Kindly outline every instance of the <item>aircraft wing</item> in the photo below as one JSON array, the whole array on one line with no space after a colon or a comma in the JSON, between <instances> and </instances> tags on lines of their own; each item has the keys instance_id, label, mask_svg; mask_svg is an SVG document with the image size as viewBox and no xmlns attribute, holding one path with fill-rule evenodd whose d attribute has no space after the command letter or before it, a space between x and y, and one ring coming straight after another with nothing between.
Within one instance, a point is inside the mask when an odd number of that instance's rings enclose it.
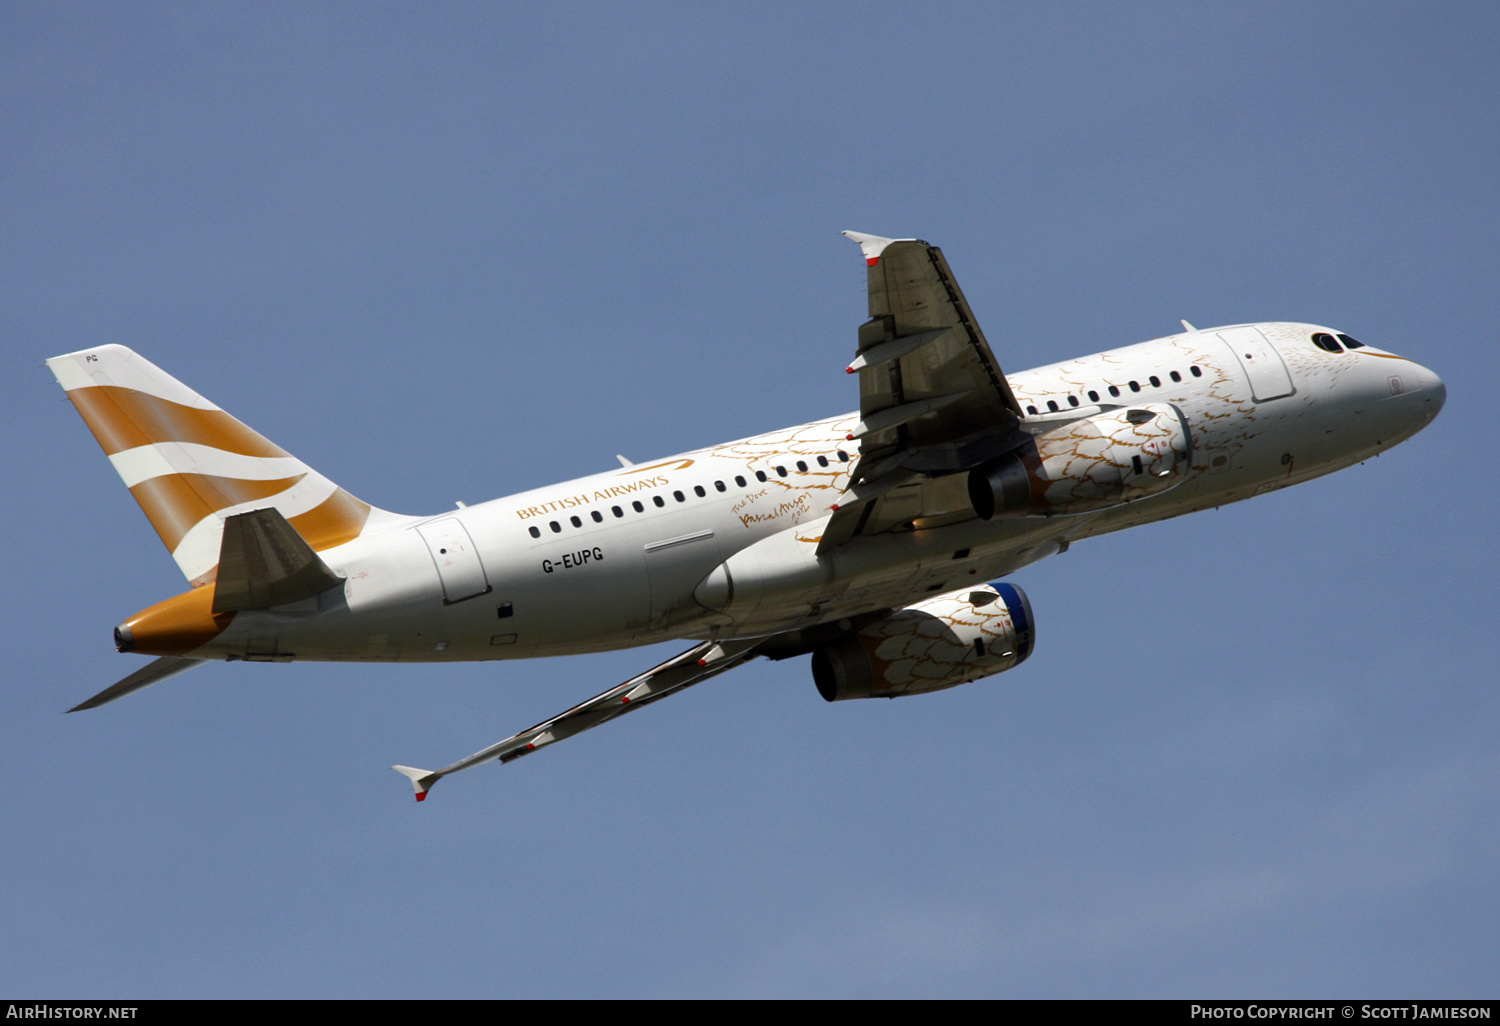
<instances>
[{"instance_id":1,"label":"aircraft wing","mask_svg":"<svg viewBox=\"0 0 1500 1026\"><path fill-rule=\"evenodd\" d=\"M947 479L1009 450L1025 438L1017 429L1023 412L940 250L918 239L894 240L846 230L845 235L860 245L867 263L869 318L858 330L858 354L847 370L860 376L860 420L849 436L862 442L862 456L818 549L822 552L857 535L904 527L916 519L963 518L968 508L965 486Z\"/></svg>"},{"instance_id":2,"label":"aircraft wing","mask_svg":"<svg viewBox=\"0 0 1500 1026\"><path fill-rule=\"evenodd\" d=\"M431 787L442 777L490 760L506 763L554 742L559 741L692 686L735 667L758 655L756 648L763 638L721 642L705 641L652 669L577 705L554 717L496 743L437 771L431 771L400 765L392 767L411 779L418 801L424 800Z\"/></svg>"}]
</instances>

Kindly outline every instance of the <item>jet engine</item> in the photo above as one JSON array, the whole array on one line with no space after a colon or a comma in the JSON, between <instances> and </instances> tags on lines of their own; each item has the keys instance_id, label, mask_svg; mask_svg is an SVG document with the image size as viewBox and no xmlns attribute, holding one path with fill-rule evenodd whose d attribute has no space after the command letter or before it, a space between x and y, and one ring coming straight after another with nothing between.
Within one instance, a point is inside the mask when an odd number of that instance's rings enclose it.
<instances>
[{"instance_id":1,"label":"jet engine","mask_svg":"<svg viewBox=\"0 0 1500 1026\"><path fill-rule=\"evenodd\" d=\"M1179 409L1168 403L1150 403L1117 409L1074 421L1038 436L1024 447L969 472L968 489L974 511L984 520L1005 516L1089 512L1165 491L1183 480L1192 456L1191 433Z\"/></svg>"},{"instance_id":2,"label":"jet engine","mask_svg":"<svg viewBox=\"0 0 1500 1026\"><path fill-rule=\"evenodd\" d=\"M894 612L841 639L813 650L812 673L820 694L829 702L857 698L890 698L941 690L1011 669L1029 657L1034 637L1030 605L1023 592L1013 585L997 582L940 595Z\"/></svg>"}]
</instances>

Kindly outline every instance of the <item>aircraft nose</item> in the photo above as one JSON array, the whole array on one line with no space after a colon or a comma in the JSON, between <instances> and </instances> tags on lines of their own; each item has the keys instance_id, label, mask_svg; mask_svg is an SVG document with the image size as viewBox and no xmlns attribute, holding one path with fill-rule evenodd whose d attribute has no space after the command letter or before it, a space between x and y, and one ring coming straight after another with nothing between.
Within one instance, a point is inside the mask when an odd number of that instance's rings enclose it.
<instances>
[{"instance_id":1,"label":"aircraft nose","mask_svg":"<svg viewBox=\"0 0 1500 1026\"><path fill-rule=\"evenodd\" d=\"M1441 378L1434 372L1420 365L1415 365L1415 391L1422 404L1422 411L1426 420L1430 422L1442 408L1446 400L1446 388Z\"/></svg>"},{"instance_id":2,"label":"aircraft nose","mask_svg":"<svg viewBox=\"0 0 1500 1026\"><path fill-rule=\"evenodd\" d=\"M1427 368L1403 356L1382 352L1371 354L1378 358L1367 361L1366 368L1372 375L1363 380L1371 395L1385 394L1374 402L1379 430L1384 444L1393 445L1423 430L1439 413L1446 401L1446 387L1439 376Z\"/></svg>"}]
</instances>

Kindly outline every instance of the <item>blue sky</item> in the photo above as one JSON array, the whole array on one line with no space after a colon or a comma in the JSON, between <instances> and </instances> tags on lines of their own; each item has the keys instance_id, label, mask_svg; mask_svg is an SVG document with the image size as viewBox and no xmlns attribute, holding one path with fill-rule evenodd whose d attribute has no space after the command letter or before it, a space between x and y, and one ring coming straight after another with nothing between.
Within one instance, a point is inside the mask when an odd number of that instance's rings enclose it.
<instances>
[{"instance_id":1,"label":"blue sky","mask_svg":"<svg viewBox=\"0 0 1500 1026\"><path fill-rule=\"evenodd\" d=\"M118 5L10 3L0 14L0 430L4 431L7 664L0 700L0 992L76 996L1494 996L1499 966L1500 703L1495 686L1495 461L1498 15L1486 4L685 5ZM60 714L140 663L111 651L112 625L182 587L177 571L41 362L103 341L130 345L370 503L421 514L603 469L846 411L858 401L843 371L864 313L864 269L844 227L941 245L1003 365L1012 371L1198 326L1268 319L1317 320L1419 360L1446 378L1448 407L1427 431L1365 466L1231 507L1096 540L1019 574L1040 625L1037 653L1016 672L920 699L825 705L801 661L753 665L531 759L456 776L419 807L389 764L442 765L621 681L675 649L456 667L211 666L90 714Z\"/></svg>"}]
</instances>

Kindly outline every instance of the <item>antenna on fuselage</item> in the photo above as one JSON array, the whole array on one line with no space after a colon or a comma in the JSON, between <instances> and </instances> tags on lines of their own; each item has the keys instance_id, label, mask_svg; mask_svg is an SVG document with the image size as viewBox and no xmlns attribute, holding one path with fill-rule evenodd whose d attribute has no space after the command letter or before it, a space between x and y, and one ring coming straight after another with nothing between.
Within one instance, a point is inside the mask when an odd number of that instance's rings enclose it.
<instances>
[{"instance_id":1,"label":"antenna on fuselage","mask_svg":"<svg viewBox=\"0 0 1500 1026\"><path fill-rule=\"evenodd\" d=\"M1185 329L1190 332L1195 332L1198 330L1189 322L1185 318L1179 321Z\"/></svg>"}]
</instances>

